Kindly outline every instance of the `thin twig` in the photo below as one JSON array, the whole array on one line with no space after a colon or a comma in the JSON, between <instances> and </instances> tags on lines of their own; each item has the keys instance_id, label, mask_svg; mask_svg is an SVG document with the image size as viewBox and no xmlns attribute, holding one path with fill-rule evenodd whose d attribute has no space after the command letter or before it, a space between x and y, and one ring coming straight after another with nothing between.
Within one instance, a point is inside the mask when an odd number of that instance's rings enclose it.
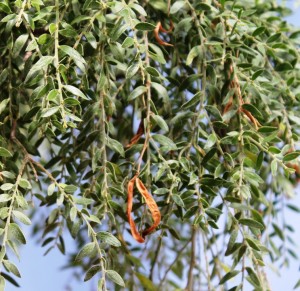
<instances>
[{"instance_id":1,"label":"thin twig","mask_svg":"<svg viewBox=\"0 0 300 291\"><path fill-rule=\"evenodd\" d=\"M195 255L196 249L196 227L194 226L192 226L191 249L191 254L189 268L188 274L188 278L187 285L185 289L187 291L193 291L193 287L194 277L193 272L195 267L196 261L196 253Z\"/></svg>"},{"instance_id":2,"label":"thin twig","mask_svg":"<svg viewBox=\"0 0 300 291\"><path fill-rule=\"evenodd\" d=\"M188 245L190 242L191 241L187 241L182 248L178 251L177 250L177 254L174 260L173 261L166 270L164 275L158 287L159 290L163 290L162 289L163 284L166 279L167 276L169 272L177 261L178 261L182 253Z\"/></svg>"}]
</instances>

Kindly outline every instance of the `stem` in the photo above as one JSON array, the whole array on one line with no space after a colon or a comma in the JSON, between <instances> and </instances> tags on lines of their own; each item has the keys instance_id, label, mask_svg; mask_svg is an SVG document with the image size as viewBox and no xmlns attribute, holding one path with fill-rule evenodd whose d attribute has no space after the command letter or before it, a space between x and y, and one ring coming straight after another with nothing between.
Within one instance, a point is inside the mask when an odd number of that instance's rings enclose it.
<instances>
[{"instance_id":1,"label":"stem","mask_svg":"<svg viewBox=\"0 0 300 291\"><path fill-rule=\"evenodd\" d=\"M164 229L161 234L158 239L159 239L158 244L155 250L155 253L154 258L151 265L149 277L150 280L153 281L154 269L157 262L158 255L159 255L162 244L162 241L163 235L165 231Z\"/></svg>"},{"instance_id":2,"label":"stem","mask_svg":"<svg viewBox=\"0 0 300 291\"><path fill-rule=\"evenodd\" d=\"M188 245L190 241L187 241L182 248L178 251L177 250L177 254L174 260L173 261L166 270L164 275L158 287L158 289L162 290L162 288L163 284L166 279L167 276L169 272L177 261L178 261L182 253Z\"/></svg>"},{"instance_id":3,"label":"stem","mask_svg":"<svg viewBox=\"0 0 300 291\"><path fill-rule=\"evenodd\" d=\"M56 78L58 85L58 90L60 102L61 113L63 120L63 127L66 128L67 128L66 118L64 106L64 101L62 93L62 90L63 86L61 80L59 69L59 58L58 54L59 46L59 25L60 21L59 14L59 0L55 0L56 18L56 27L54 37L55 44L54 59L54 63L56 70Z\"/></svg>"},{"instance_id":4,"label":"stem","mask_svg":"<svg viewBox=\"0 0 300 291\"><path fill-rule=\"evenodd\" d=\"M192 226L192 231L191 244L192 242L191 251L191 255L189 268L188 275L188 280L187 285L185 290L188 291L193 291L193 284L194 280L193 271L195 267L196 262L195 258L196 258L195 254L196 250L196 230L195 226Z\"/></svg>"},{"instance_id":5,"label":"stem","mask_svg":"<svg viewBox=\"0 0 300 291\"><path fill-rule=\"evenodd\" d=\"M22 5L20 11L17 16L16 21L16 27L19 27L21 25L22 19L24 12L26 4L27 4L27 0L24 0L22 3Z\"/></svg>"},{"instance_id":6,"label":"stem","mask_svg":"<svg viewBox=\"0 0 300 291\"><path fill-rule=\"evenodd\" d=\"M105 128L105 115L104 100L102 92L100 95L100 101L101 115L100 126L102 145L101 149L102 153L102 157L103 177L103 186L101 190L101 192L105 200L105 210L107 206L106 202L107 200L107 191L108 187L107 178L107 171L106 167L107 161L106 146L106 142L107 136Z\"/></svg>"},{"instance_id":7,"label":"stem","mask_svg":"<svg viewBox=\"0 0 300 291\"><path fill-rule=\"evenodd\" d=\"M202 110L203 111L208 122L211 131L216 137L217 135L214 129L212 122L211 122L207 112L204 109L204 100L206 89L206 60L204 60L202 66L202 74L203 72L201 88L202 92L200 103L199 114ZM194 8L188 0L185 1L188 5L191 11L194 20L196 24L198 33L200 40L201 45L203 48L203 54L205 57L205 48L204 43L206 40L202 33L201 28L201 24L199 20L196 12ZM217 148L221 154L224 157L224 153L219 140L217 137L216 144ZM227 167L229 166L226 162L225 165Z\"/></svg>"},{"instance_id":8,"label":"stem","mask_svg":"<svg viewBox=\"0 0 300 291\"><path fill-rule=\"evenodd\" d=\"M151 157L150 156L151 151L150 153L149 143L151 135L151 123L150 119L151 111L151 104L150 106L151 98L151 78L149 74L147 73L146 79L147 97L146 102L146 108L147 112L146 121L147 125L145 129L145 139L142 151L139 158L138 162L137 173L141 172L140 171L143 156L146 150L147 150L147 161L146 163L147 167L147 177L150 178L150 161ZM145 52L146 50L145 57L145 62L146 66L149 66L150 60L149 61L148 48L148 39L147 32L144 33ZM144 82L144 76L142 72L142 78ZM149 181L146 182L149 184Z\"/></svg>"},{"instance_id":9,"label":"stem","mask_svg":"<svg viewBox=\"0 0 300 291\"><path fill-rule=\"evenodd\" d=\"M211 289L211 283L209 271L209 262L206 250L208 245L207 241L204 239L208 239L207 238L204 233L205 232L202 232L203 242L203 251L205 259L205 265L207 276L208 291L212 290Z\"/></svg>"},{"instance_id":10,"label":"stem","mask_svg":"<svg viewBox=\"0 0 300 291\"><path fill-rule=\"evenodd\" d=\"M24 159L27 159L31 167L35 177L35 180L38 181L38 176L36 171L33 165L32 160L29 154L26 149L16 137L16 133L17 121L14 119L13 118L11 131L10 135L10 139L19 146L19 148L23 151L24 157Z\"/></svg>"},{"instance_id":11,"label":"stem","mask_svg":"<svg viewBox=\"0 0 300 291\"><path fill-rule=\"evenodd\" d=\"M154 269L157 262L158 255L159 255L162 244L162 238L163 238L166 231L165 229L162 229L161 233L158 239L159 239L157 246L154 253L155 255L153 260L152 260L149 277L152 281L153 279ZM170 216L171 216L172 210L174 204L173 200L171 203L169 203L165 213L163 216L163 220L162 224L166 225Z\"/></svg>"}]
</instances>

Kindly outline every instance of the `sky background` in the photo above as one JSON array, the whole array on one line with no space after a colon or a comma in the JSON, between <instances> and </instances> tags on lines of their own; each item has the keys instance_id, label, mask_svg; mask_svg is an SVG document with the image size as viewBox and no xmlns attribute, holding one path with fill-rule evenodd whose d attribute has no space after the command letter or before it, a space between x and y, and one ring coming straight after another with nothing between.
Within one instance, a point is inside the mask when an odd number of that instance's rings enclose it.
<instances>
[{"instance_id":1,"label":"sky background","mask_svg":"<svg viewBox=\"0 0 300 291\"><path fill-rule=\"evenodd\" d=\"M29 238L27 244L21 248L20 254L21 260L17 265L23 278L17 280L22 288L16 288L7 282L6 289L8 291L90 291L95 291L96 281L90 281L86 283L82 283L83 279L83 274L81 282L75 279L70 271L60 269L65 263L66 258L56 249L52 250L47 256L43 256L45 249L35 242L37 241ZM279 269L279 276L274 272L270 270L267 271L268 276L272 291L288 291L293 290L293 287L300 278L300 273L299 268L300 262L290 260L290 269ZM300 243L300 219L299 215L287 211L286 218L295 229L294 240L299 244L296 253L300 255L299 249ZM288 21L296 26L300 27L300 12L299 1L286 1L289 7L293 7L294 15L288 18ZM73 243L71 239L66 239L66 249L72 249ZM298 189L298 195L295 199L295 204L300 205L300 190ZM26 229L28 238L30 233L30 227L23 227Z\"/></svg>"}]
</instances>

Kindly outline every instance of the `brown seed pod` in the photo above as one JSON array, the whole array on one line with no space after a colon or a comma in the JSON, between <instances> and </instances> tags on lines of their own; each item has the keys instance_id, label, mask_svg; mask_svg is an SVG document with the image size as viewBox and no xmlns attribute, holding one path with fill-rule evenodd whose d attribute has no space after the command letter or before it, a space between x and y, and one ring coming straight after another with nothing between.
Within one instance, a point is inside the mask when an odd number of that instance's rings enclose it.
<instances>
[{"instance_id":1,"label":"brown seed pod","mask_svg":"<svg viewBox=\"0 0 300 291\"><path fill-rule=\"evenodd\" d=\"M159 224L161 220L161 214L155 201L152 196L148 191L141 180L136 176L135 176L129 181L128 186L128 194L127 215L130 226L131 232L135 240L141 243L145 242L145 236L149 234L154 231ZM148 207L149 207L152 216L153 222L153 223L149 228L145 230L140 234L137 229L133 219L131 215L133 202L133 195L134 185L135 183L138 190L144 198Z\"/></svg>"}]
</instances>

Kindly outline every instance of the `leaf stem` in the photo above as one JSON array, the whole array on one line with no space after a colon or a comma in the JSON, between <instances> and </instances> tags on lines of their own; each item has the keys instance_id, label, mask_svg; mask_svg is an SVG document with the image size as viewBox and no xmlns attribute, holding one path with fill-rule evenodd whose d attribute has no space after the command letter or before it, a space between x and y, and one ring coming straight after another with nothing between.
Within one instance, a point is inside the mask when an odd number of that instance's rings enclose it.
<instances>
[{"instance_id":1,"label":"leaf stem","mask_svg":"<svg viewBox=\"0 0 300 291\"><path fill-rule=\"evenodd\" d=\"M56 69L56 78L58 85L58 93L60 101L60 105L61 113L63 121L63 127L67 129L66 116L64 106L64 102L62 89L63 87L59 70L59 58L58 54L59 48L59 25L60 21L59 4L59 0L55 0L55 4L56 18L55 22L56 26L54 36L54 65Z\"/></svg>"}]
</instances>

